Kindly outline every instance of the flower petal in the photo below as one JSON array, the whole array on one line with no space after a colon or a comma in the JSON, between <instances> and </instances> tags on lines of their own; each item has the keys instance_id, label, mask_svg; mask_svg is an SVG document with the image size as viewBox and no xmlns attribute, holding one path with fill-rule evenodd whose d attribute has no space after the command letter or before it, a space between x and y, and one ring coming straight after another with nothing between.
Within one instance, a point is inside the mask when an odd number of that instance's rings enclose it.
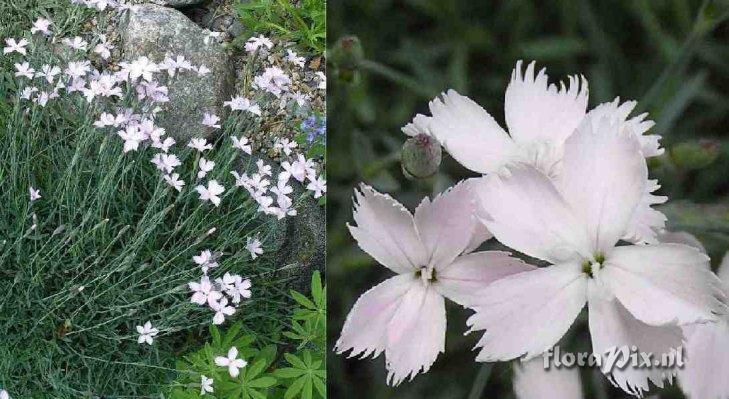
<instances>
[{"instance_id":1,"label":"flower petal","mask_svg":"<svg viewBox=\"0 0 729 399\"><path fill-rule=\"evenodd\" d=\"M586 112L588 96L588 86L585 77L570 76L568 87L561 83L559 90L555 84L549 84L545 69L541 69L535 78L534 73L535 62L531 62L522 76L522 61L517 61L505 94L505 118L509 133L516 142L521 144L539 141L551 142L557 144L561 143L572 134L584 117Z\"/></svg>"},{"instance_id":2,"label":"flower petal","mask_svg":"<svg viewBox=\"0 0 729 399\"><path fill-rule=\"evenodd\" d=\"M335 346L336 353L341 353L352 350L348 357L359 356L363 358L370 356L376 357L385 350L387 329L390 322L393 318L402 302L405 295L414 284L421 284L420 280L416 279L414 274L394 276L369 290L358 299L352 308L347 317L339 339Z\"/></svg>"},{"instance_id":3,"label":"flower petal","mask_svg":"<svg viewBox=\"0 0 729 399\"><path fill-rule=\"evenodd\" d=\"M492 174L483 178L478 183L474 183L473 190L487 216L482 221L498 241L514 249L531 256L554 263L558 263L577 258L582 258L590 256L589 246L585 229L575 217L565 201L550 179L533 167L526 165L512 165L502 175Z\"/></svg>"},{"instance_id":4,"label":"flower petal","mask_svg":"<svg viewBox=\"0 0 729 399\"><path fill-rule=\"evenodd\" d=\"M706 254L706 250L701 242L693 235L687 232L683 231L675 231L675 232L664 230L658 234L658 238L659 242L664 243L669 243L682 244L690 246L695 248L701 252Z\"/></svg>"},{"instance_id":5,"label":"flower petal","mask_svg":"<svg viewBox=\"0 0 729 399\"><path fill-rule=\"evenodd\" d=\"M485 173L497 170L506 162L516 149L515 144L508 135L484 109L468 97L461 95L454 90L449 90L433 100L429 104L432 117L424 119L422 115L416 116L412 124L404 128L409 132L419 129L427 129L431 136L435 137L452 157L465 167L476 172Z\"/></svg>"},{"instance_id":6,"label":"flower petal","mask_svg":"<svg viewBox=\"0 0 729 399\"><path fill-rule=\"evenodd\" d=\"M480 298L480 291L493 282L503 277L522 272L536 269L536 267L529 265L517 258L511 257L509 252L491 251L482 251L461 256L448 266L437 270L436 281L433 285L438 292L445 297L461 305L468 307L477 303Z\"/></svg>"},{"instance_id":7,"label":"flower petal","mask_svg":"<svg viewBox=\"0 0 729 399\"><path fill-rule=\"evenodd\" d=\"M361 185L361 191L355 190L354 218L356 226L348 225L350 232L357 241L360 247L383 265L398 273L408 273L427 264L426 252L417 234L413 218L409 211L398 202L388 195L379 193L367 185Z\"/></svg>"},{"instance_id":8,"label":"flower petal","mask_svg":"<svg viewBox=\"0 0 729 399\"><path fill-rule=\"evenodd\" d=\"M717 274L720 280L729 288L729 250L724 256L720 265L717 271Z\"/></svg>"},{"instance_id":9,"label":"flower petal","mask_svg":"<svg viewBox=\"0 0 729 399\"><path fill-rule=\"evenodd\" d=\"M545 399L549 398L570 399L583 399L582 387L578 368L555 368L545 369L542 359L537 358L526 362L515 362L514 367L513 388L517 399Z\"/></svg>"},{"instance_id":10,"label":"flower petal","mask_svg":"<svg viewBox=\"0 0 729 399\"><path fill-rule=\"evenodd\" d=\"M558 183L560 191L575 213L586 223L593 252L606 253L625 234L634 212L646 191L646 187L648 183L646 163L639 150L638 143L634 136L621 133L617 118L602 118L598 121L585 121L565 143L563 163L563 170Z\"/></svg>"},{"instance_id":11,"label":"flower petal","mask_svg":"<svg viewBox=\"0 0 729 399\"><path fill-rule=\"evenodd\" d=\"M677 325L653 326L644 323L638 320L615 298L606 298L595 290L589 289L588 294L589 324L594 356L607 359L611 349L630 348L634 346L641 352L652 355L654 359L659 359L665 354L671 353L682 345L683 336L681 330ZM603 370L614 384L630 394L641 397L650 388L649 381L659 387L663 387L663 379L671 380L673 371L656 367L637 367L629 362L622 368L615 367L611 370Z\"/></svg>"},{"instance_id":12,"label":"flower petal","mask_svg":"<svg viewBox=\"0 0 729 399\"><path fill-rule=\"evenodd\" d=\"M476 346L483 348L475 360L479 361L503 361L525 356L526 360L535 357L554 346L566 332L586 303L586 275L582 273L580 265L576 263L565 263L516 274L498 280L481 291L479 304L473 307L476 312L466 323L474 330L487 330Z\"/></svg>"},{"instance_id":13,"label":"flower petal","mask_svg":"<svg viewBox=\"0 0 729 399\"><path fill-rule=\"evenodd\" d=\"M656 244L658 245L638 246L634 245L617 247L609 254L599 277L625 307L638 319L648 324L659 325L675 322L683 324L716 320L716 315L726 313L725 297L720 280L708 268L709 257L694 248L679 244Z\"/></svg>"},{"instance_id":14,"label":"flower petal","mask_svg":"<svg viewBox=\"0 0 729 399\"><path fill-rule=\"evenodd\" d=\"M431 286L426 287L422 284L413 284L411 289L405 294L400 305L389 323L387 332L386 365L388 372L388 383L395 386L407 378L411 379L420 372L427 372L435 361L438 355L445 350L446 325L445 302L443 297Z\"/></svg>"},{"instance_id":15,"label":"flower petal","mask_svg":"<svg viewBox=\"0 0 729 399\"><path fill-rule=\"evenodd\" d=\"M729 373L729 325L725 322L718 323L696 324L683 328L687 338L686 347L686 364L678 373L681 387L688 397L692 399L698 399L709 398L713 399L729 397L729 379L726 378Z\"/></svg>"},{"instance_id":16,"label":"flower petal","mask_svg":"<svg viewBox=\"0 0 729 399\"><path fill-rule=\"evenodd\" d=\"M616 97L613 101L600 104L587 113L587 118L594 120L598 120L603 117L610 115L617 116L621 122L621 126L630 130L638 139L640 143L641 153L647 158L663 154L664 150L659 143L661 135L644 135L648 130L656 124L653 121L644 119L649 115L644 113L628 119L628 117L638 103L635 101L626 101L620 104L620 98Z\"/></svg>"},{"instance_id":17,"label":"flower petal","mask_svg":"<svg viewBox=\"0 0 729 399\"><path fill-rule=\"evenodd\" d=\"M432 202L426 196L415 210L414 217L416 228L429 256L429 264L436 268L447 266L459 255L464 251L469 244L478 224L474 217L476 210L475 199L470 191L468 182L464 181L452 187L435 198Z\"/></svg>"},{"instance_id":18,"label":"flower petal","mask_svg":"<svg viewBox=\"0 0 729 399\"><path fill-rule=\"evenodd\" d=\"M626 234L622 238L623 240L638 244L654 244L660 242L656 234L665 227L666 217L662 212L652 208L652 205L661 204L666 202L669 197L663 196L658 196L651 194L661 187L656 180L649 180L644 193L628 225Z\"/></svg>"}]
</instances>

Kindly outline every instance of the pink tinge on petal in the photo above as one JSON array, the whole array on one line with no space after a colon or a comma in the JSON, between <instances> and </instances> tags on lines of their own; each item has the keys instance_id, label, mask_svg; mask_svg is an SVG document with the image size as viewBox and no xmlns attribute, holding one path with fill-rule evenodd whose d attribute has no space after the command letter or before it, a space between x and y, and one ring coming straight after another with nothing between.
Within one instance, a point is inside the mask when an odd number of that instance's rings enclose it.
<instances>
[{"instance_id":1,"label":"pink tinge on petal","mask_svg":"<svg viewBox=\"0 0 729 399\"><path fill-rule=\"evenodd\" d=\"M437 269L436 280L433 286L441 295L463 306L469 307L477 304L480 297L480 292L493 282L510 275L536 269L536 267L528 264L517 258L511 257L509 253L496 251L482 251L460 256L449 266Z\"/></svg>"},{"instance_id":2,"label":"pink tinge on petal","mask_svg":"<svg viewBox=\"0 0 729 399\"><path fill-rule=\"evenodd\" d=\"M386 335L389 324L396 313L403 300L404 295L416 284L423 284L413 275L400 275L389 279L372 288L360 297L353 306L347 317L339 339L334 347L339 354L352 350L348 357L360 356L362 358L370 356L376 357L386 349Z\"/></svg>"},{"instance_id":3,"label":"pink tinge on petal","mask_svg":"<svg viewBox=\"0 0 729 399\"><path fill-rule=\"evenodd\" d=\"M477 361L505 361L524 356L527 361L553 347L568 330L586 303L587 278L578 263L565 263L515 274L499 279L481 291L478 304L472 308L477 312L468 319L467 325L471 326L471 331L486 330L477 347L483 348L477 357Z\"/></svg>"},{"instance_id":4,"label":"pink tinge on petal","mask_svg":"<svg viewBox=\"0 0 729 399\"><path fill-rule=\"evenodd\" d=\"M446 319L444 298L434 290L432 286L426 286L422 284L414 284L403 298L401 303L388 326L386 350L386 365L388 372L388 383L392 385L398 385L407 378L411 379L420 372L427 372L435 361L438 355L445 350Z\"/></svg>"},{"instance_id":5,"label":"pink tinge on petal","mask_svg":"<svg viewBox=\"0 0 729 399\"><path fill-rule=\"evenodd\" d=\"M633 245L616 247L607 257L599 276L609 289L633 316L645 323L652 325L662 325L676 322L680 324L713 321L719 316L726 313L726 298L721 282L708 268L709 257L694 248L680 244L657 244L644 246Z\"/></svg>"},{"instance_id":6,"label":"pink tinge on petal","mask_svg":"<svg viewBox=\"0 0 729 399\"><path fill-rule=\"evenodd\" d=\"M593 349L593 353L605 360L609 357L609 351L613 349L630 351L632 347L636 347L638 351L652 356L657 359L676 351L682 344L683 336L680 328L675 324L668 324L664 326L652 326L642 322L634 317L616 298L606 298L596 290L588 289L589 323ZM615 367L610 370L606 369L608 362L604 362L604 373L608 375L613 384L628 393L640 397L651 388L649 382L658 387L664 387L664 380L671 382L677 368L643 367L633 365L629 363L622 368ZM590 286L595 284L591 281Z\"/></svg>"},{"instance_id":7,"label":"pink tinge on petal","mask_svg":"<svg viewBox=\"0 0 729 399\"><path fill-rule=\"evenodd\" d=\"M726 320L718 323L697 324L684 327L687 340L685 346L686 364L678 373L679 382L682 389L687 396L692 399L712 398L712 399L729 397L729 354L729 325Z\"/></svg>"},{"instance_id":8,"label":"pink tinge on petal","mask_svg":"<svg viewBox=\"0 0 729 399\"><path fill-rule=\"evenodd\" d=\"M427 264L426 252L415 228L413 217L401 204L389 196L378 192L366 185L361 185L361 191L355 190L354 218L356 226L348 226L351 234L357 241L360 247L383 265L398 273L404 273L413 271Z\"/></svg>"}]
</instances>

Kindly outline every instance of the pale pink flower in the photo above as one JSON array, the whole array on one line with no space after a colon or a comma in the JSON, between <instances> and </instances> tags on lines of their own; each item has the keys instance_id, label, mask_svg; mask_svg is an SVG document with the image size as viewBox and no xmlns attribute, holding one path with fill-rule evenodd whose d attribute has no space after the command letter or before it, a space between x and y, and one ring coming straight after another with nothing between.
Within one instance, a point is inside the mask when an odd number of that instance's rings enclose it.
<instances>
[{"instance_id":1,"label":"pale pink flower","mask_svg":"<svg viewBox=\"0 0 729 399\"><path fill-rule=\"evenodd\" d=\"M220 129L221 125L219 124L220 120L220 119L217 115L208 113L205 113L203 118L202 125L213 128Z\"/></svg>"},{"instance_id":2,"label":"pale pink flower","mask_svg":"<svg viewBox=\"0 0 729 399\"><path fill-rule=\"evenodd\" d=\"M210 305L211 308L215 313L213 320L213 324L220 325L224 323L226 316L230 316L236 313L236 309L232 306L228 306L228 299L223 297L218 301L211 304Z\"/></svg>"},{"instance_id":3,"label":"pale pink flower","mask_svg":"<svg viewBox=\"0 0 729 399\"><path fill-rule=\"evenodd\" d=\"M238 359L238 349L235 347L231 347L228 352L227 357L219 356L215 358L215 364L221 367L227 367L232 378L236 378L239 374L239 369L243 368L247 366L247 362L242 359Z\"/></svg>"},{"instance_id":4,"label":"pale pink flower","mask_svg":"<svg viewBox=\"0 0 729 399\"><path fill-rule=\"evenodd\" d=\"M513 369L514 373L513 380L513 389L517 399L584 399L580 377L579 369L565 367L545 369L544 362L542 359L535 359L525 362L514 362Z\"/></svg>"},{"instance_id":5,"label":"pale pink flower","mask_svg":"<svg viewBox=\"0 0 729 399\"><path fill-rule=\"evenodd\" d=\"M27 55L27 51L26 48L29 43L24 37L18 41L13 38L6 38L5 40L6 46L3 50L3 54L10 54L16 52L23 55Z\"/></svg>"},{"instance_id":6,"label":"pale pink flower","mask_svg":"<svg viewBox=\"0 0 729 399\"><path fill-rule=\"evenodd\" d=\"M215 206L219 206L221 202L221 198L219 197L225 190L223 186L219 184L216 180L210 180L207 185L207 187L200 185L196 186L195 189L199 194L200 199L203 201L208 201L212 202Z\"/></svg>"},{"instance_id":7,"label":"pale pink flower","mask_svg":"<svg viewBox=\"0 0 729 399\"><path fill-rule=\"evenodd\" d=\"M178 173L172 173L174 174L162 176L167 183L169 185L175 189L179 192L181 191L185 184L185 182L184 181L180 179L180 177Z\"/></svg>"},{"instance_id":8,"label":"pale pink flower","mask_svg":"<svg viewBox=\"0 0 729 399\"><path fill-rule=\"evenodd\" d=\"M206 150L210 150L213 148L211 144L208 143L206 139L202 138L194 138L192 139L191 139L187 146L196 150L199 152L203 152Z\"/></svg>"},{"instance_id":9,"label":"pale pink flower","mask_svg":"<svg viewBox=\"0 0 729 399\"><path fill-rule=\"evenodd\" d=\"M245 50L249 53L255 52L257 50L262 47L269 49L273 48L273 42L269 39L263 36L262 34L257 37L252 37L246 42L245 46Z\"/></svg>"},{"instance_id":10,"label":"pale pink flower","mask_svg":"<svg viewBox=\"0 0 729 399\"><path fill-rule=\"evenodd\" d=\"M361 248L381 264L398 274L364 293L357 301L348 315L340 337L336 344L336 352L343 353L351 350L350 357L365 357L385 353L388 383L396 385L421 372L427 372L438 356L445 348L446 316L444 299L448 298L462 305L469 305L477 299L479 291L494 281L507 275L535 269L504 252L491 251L467 253L488 237L480 234L473 216L477 210L467 182L462 182L433 200L425 198L416 209L414 215L391 197L377 192L368 186L362 185L360 191L355 191L354 219L357 224L348 228Z\"/></svg>"},{"instance_id":11,"label":"pale pink flower","mask_svg":"<svg viewBox=\"0 0 729 399\"><path fill-rule=\"evenodd\" d=\"M309 190L314 192L314 198L319 198L327 191L326 185L326 181L323 176L320 176L314 180L311 180L306 187Z\"/></svg>"},{"instance_id":12,"label":"pale pink flower","mask_svg":"<svg viewBox=\"0 0 729 399\"><path fill-rule=\"evenodd\" d=\"M682 335L678 325L715 320L715 315L725 313L725 298L718 279L708 269L709 258L693 247L677 244L631 245L615 246L625 235L634 212L645 192L648 183L646 163L638 142L631 131L622 130L623 123L620 118L604 118L594 123L584 123L565 141L561 175L555 180L530 164L508 166L504 171L480 179L473 187L485 214L480 219L500 242L529 256L547 261L553 265L505 277L480 291L478 301L470 306L477 312L467 321L473 330L487 330L476 346L482 348L476 360L489 362L523 357L528 360L553 347L566 332L587 303L589 311L589 324L593 353L602 356L612 347L636 347L655 356L669 353L681 345ZM666 372L660 369L627 367L622 369L604 370L615 384L627 392L639 396L649 388L649 381L662 387Z\"/></svg>"},{"instance_id":13,"label":"pale pink flower","mask_svg":"<svg viewBox=\"0 0 729 399\"><path fill-rule=\"evenodd\" d=\"M51 35L50 29L51 21L48 20L44 18L38 18L33 24L31 28L31 34L36 34L34 33L40 32L44 35L47 36Z\"/></svg>"},{"instance_id":14,"label":"pale pink flower","mask_svg":"<svg viewBox=\"0 0 729 399\"><path fill-rule=\"evenodd\" d=\"M260 240L256 237L252 238L248 236L247 241L245 248L250 254L252 259L256 259L259 255L263 254L262 244Z\"/></svg>"},{"instance_id":15,"label":"pale pink flower","mask_svg":"<svg viewBox=\"0 0 729 399\"><path fill-rule=\"evenodd\" d=\"M429 103L432 116L418 115L401 130L408 135L426 134L436 138L457 161L467 168L480 173L498 172L507 165L525 163L533 166L555 180L562 174L562 162L565 140L582 124L595 124L605 117L618 118L621 131L629 130L640 143L638 150L646 157L656 156L663 152L658 143L659 135L644 135L655 123L645 120L647 113L628 118L637 103L632 100L621 104L619 98L609 103L600 104L590 112L586 112L588 97L587 81L584 77L570 76L568 85L549 84L544 68L535 75L535 63L530 63L524 72L520 60L513 71L506 91L504 109L507 131L501 128L491 115L472 100L451 90ZM667 198L651 195L659 186L653 182L645 187L645 193L623 238L634 243L656 243L655 233L664 227L666 218L650 206L664 202Z\"/></svg>"},{"instance_id":16,"label":"pale pink flower","mask_svg":"<svg viewBox=\"0 0 729 399\"><path fill-rule=\"evenodd\" d=\"M208 304L210 306L218 301L222 297L222 293L214 289L213 285L208 276L203 276L199 282L192 282L188 283L188 286L193 293L191 298L191 302L200 305Z\"/></svg>"},{"instance_id":17,"label":"pale pink flower","mask_svg":"<svg viewBox=\"0 0 729 399\"><path fill-rule=\"evenodd\" d=\"M204 158L200 158L199 163L199 170L197 174L197 178L200 179L204 178L207 174L208 173L213 170L215 166L215 162L214 161L210 161Z\"/></svg>"},{"instance_id":18,"label":"pale pink flower","mask_svg":"<svg viewBox=\"0 0 729 399\"><path fill-rule=\"evenodd\" d=\"M32 80L36 71L34 68L31 68L29 63L24 61L21 65L21 63L15 63L14 66L16 70L15 75L15 77L25 77Z\"/></svg>"},{"instance_id":19,"label":"pale pink flower","mask_svg":"<svg viewBox=\"0 0 729 399\"><path fill-rule=\"evenodd\" d=\"M158 328L153 328L151 322L147 321L143 326L137 326L136 329L139 334L138 343L143 344L141 343L146 343L152 346L154 338L159 332Z\"/></svg>"},{"instance_id":20,"label":"pale pink flower","mask_svg":"<svg viewBox=\"0 0 729 399\"><path fill-rule=\"evenodd\" d=\"M231 138L233 142L232 147L240 150L247 154L251 155L252 153L252 148L247 137L243 136L239 138L235 137L236 136L231 136Z\"/></svg>"}]
</instances>

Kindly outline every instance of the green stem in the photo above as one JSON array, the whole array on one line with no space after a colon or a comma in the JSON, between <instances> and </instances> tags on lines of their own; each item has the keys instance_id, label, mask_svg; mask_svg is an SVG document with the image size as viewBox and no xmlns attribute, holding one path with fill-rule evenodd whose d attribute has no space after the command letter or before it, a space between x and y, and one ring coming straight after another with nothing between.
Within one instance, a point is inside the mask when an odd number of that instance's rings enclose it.
<instances>
[{"instance_id":1,"label":"green stem","mask_svg":"<svg viewBox=\"0 0 729 399\"><path fill-rule=\"evenodd\" d=\"M437 92L407 75L390 67L372 60L361 60L358 65L361 69L375 74L416 93L421 96L429 99L436 96Z\"/></svg>"},{"instance_id":2,"label":"green stem","mask_svg":"<svg viewBox=\"0 0 729 399\"><path fill-rule=\"evenodd\" d=\"M478 399L482 397L486 387L489 378L493 367L492 363L483 363L473 383L472 388L469 394L468 399Z\"/></svg>"}]
</instances>

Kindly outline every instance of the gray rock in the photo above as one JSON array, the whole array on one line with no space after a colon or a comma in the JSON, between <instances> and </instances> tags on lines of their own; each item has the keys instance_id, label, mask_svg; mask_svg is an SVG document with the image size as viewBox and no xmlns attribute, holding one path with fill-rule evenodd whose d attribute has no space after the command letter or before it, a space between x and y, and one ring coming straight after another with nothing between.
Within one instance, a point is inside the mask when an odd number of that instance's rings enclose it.
<instances>
[{"instance_id":1,"label":"gray rock","mask_svg":"<svg viewBox=\"0 0 729 399\"><path fill-rule=\"evenodd\" d=\"M170 7L183 7L193 5L198 5L204 2L202 1L204 0L160 0L158 4L164 5Z\"/></svg>"},{"instance_id":2,"label":"gray rock","mask_svg":"<svg viewBox=\"0 0 729 399\"><path fill-rule=\"evenodd\" d=\"M174 9L146 3L136 13L130 13L120 27L123 55L124 59L129 60L145 55L155 62L160 62L167 56L183 56L196 66L205 65L212 71L205 76L198 76L196 72L187 71L177 74L174 79L163 83L168 85L170 101L162 106L163 113L158 116L157 123L179 142L187 141L190 137L209 136L214 133L200 124L205 112L214 113L224 119L223 101L228 101L234 92L235 78L230 55L218 44L213 41L205 44L206 32L191 21L182 13Z\"/></svg>"},{"instance_id":3,"label":"gray rock","mask_svg":"<svg viewBox=\"0 0 729 399\"><path fill-rule=\"evenodd\" d=\"M324 272L325 266L326 242L326 219L324 207L318 205L316 200L311 197L298 200L306 191L302 185L292 179L291 184L294 190L290 197L296 201L297 216L287 217L275 222L273 238L275 243L277 262L280 266L277 272L279 277L290 279L291 287L301 292L308 292L310 288L311 275L315 269ZM276 161L264 156L256 157L242 165L243 172L250 174L257 173L255 162L259 159L263 159L265 163L273 165L275 170Z\"/></svg>"}]
</instances>

